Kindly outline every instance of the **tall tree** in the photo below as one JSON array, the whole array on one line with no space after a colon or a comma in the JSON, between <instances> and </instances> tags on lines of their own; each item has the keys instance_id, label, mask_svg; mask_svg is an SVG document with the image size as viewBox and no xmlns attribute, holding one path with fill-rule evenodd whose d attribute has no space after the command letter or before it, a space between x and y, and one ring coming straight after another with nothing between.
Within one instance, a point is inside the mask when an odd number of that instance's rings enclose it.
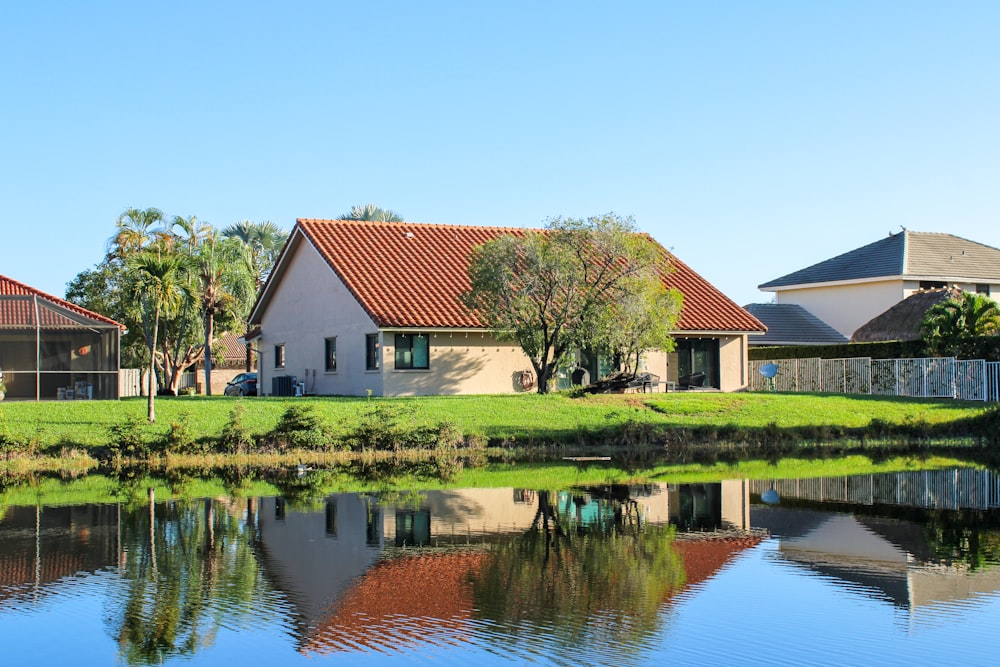
<instances>
[{"instance_id":1,"label":"tall tree","mask_svg":"<svg viewBox=\"0 0 1000 667\"><path fill-rule=\"evenodd\" d=\"M222 233L224 237L240 240L243 246L243 261L253 279L255 295L259 293L287 240L288 234L270 221L258 222L245 220L225 228ZM252 346L247 342L246 346L245 369L248 372L252 370ZM243 316L244 332L249 329L249 319L252 299L245 309Z\"/></svg>"},{"instance_id":2,"label":"tall tree","mask_svg":"<svg viewBox=\"0 0 1000 667\"><path fill-rule=\"evenodd\" d=\"M288 238L288 234L271 221L256 222L245 220L229 226L221 232L224 237L237 239L243 243L245 251L245 261L254 278L256 291L259 290L266 280Z\"/></svg>"},{"instance_id":3,"label":"tall tree","mask_svg":"<svg viewBox=\"0 0 1000 667\"><path fill-rule=\"evenodd\" d=\"M154 380L157 337L161 315L165 313L169 314L178 307L182 297L181 279L180 274L183 268L184 259L181 255L143 251L132 256L129 261L130 265L139 272L144 286L143 297L145 308L152 312L152 333L149 345L150 362L148 384L148 419L150 423L155 422L155 400L156 388Z\"/></svg>"},{"instance_id":4,"label":"tall tree","mask_svg":"<svg viewBox=\"0 0 1000 667\"><path fill-rule=\"evenodd\" d=\"M930 353L961 356L969 344L977 337L1000 334L1000 306L988 296L963 291L961 296L937 304L929 309L922 324L923 339Z\"/></svg>"},{"instance_id":5,"label":"tall tree","mask_svg":"<svg viewBox=\"0 0 1000 667\"><path fill-rule=\"evenodd\" d=\"M668 269L668 259L650 238L637 232L633 219L610 214L583 219L550 219L545 230L501 237L474 249L469 268L471 287L463 301L502 340L516 341L529 359L538 378L537 392L546 394L556 371L574 350L584 348L621 351L624 331L641 347L669 346L668 333L681 308L679 295L666 289L661 279Z\"/></svg>"},{"instance_id":6,"label":"tall tree","mask_svg":"<svg viewBox=\"0 0 1000 667\"><path fill-rule=\"evenodd\" d=\"M350 212L341 215L339 219L346 220L370 221L385 222L402 222L403 218L400 215L393 211L381 208L372 203L359 206L353 206Z\"/></svg>"}]
</instances>

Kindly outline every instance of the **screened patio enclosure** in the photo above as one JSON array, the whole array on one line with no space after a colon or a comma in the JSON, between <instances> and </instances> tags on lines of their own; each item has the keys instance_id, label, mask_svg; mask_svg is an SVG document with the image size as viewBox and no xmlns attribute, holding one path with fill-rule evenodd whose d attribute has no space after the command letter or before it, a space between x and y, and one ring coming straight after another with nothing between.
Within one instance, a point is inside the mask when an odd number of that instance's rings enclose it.
<instances>
[{"instance_id":1,"label":"screened patio enclosure","mask_svg":"<svg viewBox=\"0 0 1000 667\"><path fill-rule=\"evenodd\" d=\"M36 400L55 399L118 399L119 348L121 328L114 322L57 300L51 300L40 294L0 294L0 372L6 387L6 398Z\"/></svg>"}]
</instances>

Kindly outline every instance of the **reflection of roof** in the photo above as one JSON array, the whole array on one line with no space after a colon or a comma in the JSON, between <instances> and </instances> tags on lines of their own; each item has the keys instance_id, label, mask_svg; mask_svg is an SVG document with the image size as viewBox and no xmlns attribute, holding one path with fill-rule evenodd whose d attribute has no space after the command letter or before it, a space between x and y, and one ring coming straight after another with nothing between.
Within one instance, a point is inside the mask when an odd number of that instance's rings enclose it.
<instances>
[{"instance_id":1,"label":"reflection of roof","mask_svg":"<svg viewBox=\"0 0 1000 667\"><path fill-rule=\"evenodd\" d=\"M1000 250L949 234L904 231L759 285L760 289L778 288L809 284L891 277L909 276L918 278L948 280L1000 281Z\"/></svg>"},{"instance_id":2,"label":"reflection of roof","mask_svg":"<svg viewBox=\"0 0 1000 667\"><path fill-rule=\"evenodd\" d=\"M749 343L755 346L829 344L846 343L847 338L827 324L797 304L756 303L746 305L745 309L766 325L768 330L764 335L750 338Z\"/></svg>"},{"instance_id":3,"label":"reflection of roof","mask_svg":"<svg viewBox=\"0 0 1000 667\"><path fill-rule=\"evenodd\" d=\"M33 328L37 326L56 328L74 328L82 326L98 327L115 326L124 328L120 324L104 316L85 309L62 299L47 294L20 282L0 275L0 328ZM36 310L36 297L38 306Z\"/></svg>"},{"instance_id":4,"label":"reflection of roof","mask_svg":"<svg viewBox=\"0 0 1000 667\"><path fill-rule=\"evenodd\" d=\"M472 617L473 605L471 579L487 565L490 555L488 551L463 551L403 556L379 562L367 571L354 587L343 596L330 615L320 621L301 647L304 653L325 653L362 647L373 649L390 646L394 648L439 640L453 640L472 631L465 626ZM743 550L758 545L760 536L691 538L680 535L672 544L683 560L686 576L685 589L708 580ZM673 597L681 591L671 589L668 596Z\"/></svg>"},{"instance_id":5,"label":"reflection of roof","mask_svg":"<svg viewBox=\"0 0 1000 667\"><path fill-rule=\"evenodd\" d=\"M377 563L341 599L333 614L322 620L306 641L302 649L304 653L329 652L351 647L375 648L389 644L397 647L404 644L425 643L443 631L448 635L457 634L470 617L473 606L470 576L483 568L489 557L485 551L402 556Z\"/></svg>"},{"instance_id":6,"label":"reflection of roof","mask_svg":"<svg viewBox=\"0 0 1000 667\"><path fill-rule=\"evenodd\" d=\"M477 246L506 235L522 236L538 230L478 226L299 219L283 256L301 236L307 238L379 327L401 326L479 328L484 325L461 304L460 295L470 287L467 269L471 252ZM664 279L665 285L678 289L685 297L677 327L677 331L764 331L759 322L700 276L657 244L659 250L672 269ZM259 312L269 298L270 282L281 277L280 261L255 310L255 322L259 321Z\"/></svg>"}]
</instances>

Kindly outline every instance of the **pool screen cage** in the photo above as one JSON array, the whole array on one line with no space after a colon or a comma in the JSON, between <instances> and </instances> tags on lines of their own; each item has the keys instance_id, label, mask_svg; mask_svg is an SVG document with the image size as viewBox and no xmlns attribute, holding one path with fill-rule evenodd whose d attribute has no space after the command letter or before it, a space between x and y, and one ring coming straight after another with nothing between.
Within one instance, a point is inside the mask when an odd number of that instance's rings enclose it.
<instances>
[{"instance_id":1,"label":"pool screen cage","mask_svg":"<svg viewBox=\"0 0 1000 667\"><path fill-rule=\"evenodd\" d=\"M118 383L120 328L116 325L90 317L35 295L0 295L0 372L5 385L7 398L35 400L46 399L118 399Z\"/></svg>"}]
</instances>

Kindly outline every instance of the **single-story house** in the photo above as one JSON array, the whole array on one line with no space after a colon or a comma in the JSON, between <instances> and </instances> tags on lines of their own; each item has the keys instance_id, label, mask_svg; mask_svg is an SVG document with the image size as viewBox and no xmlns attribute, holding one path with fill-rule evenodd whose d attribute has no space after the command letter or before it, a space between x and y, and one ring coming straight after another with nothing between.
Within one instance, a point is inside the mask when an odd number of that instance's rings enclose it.
<instances>
[{"instance_id":1,"label":"single-story house","mask_svg":"<svg viewBox=\"0 0 1000 667\"><path fill-rule=\"evenodd\" d=\"M510 393L530 390L531 364L516 344L497 340L486 326L462 305L459 295L470 287L467 271L470 254L475 247L503 235L527 233L525 229L408 223L299 219L251 313L252 339L258 351L259 392L267 395L303 392L327 395L367 395L385 396ZM677 381L679 374L705 372L705 386L732 392L747 385L747 337L765 332L765 326L664 249L671 268L664 282L682 293L685 301L674 334L678 346L672 353L647 352L646 369L664 381ZM601 374L597 359L579 359L595 380Z\"/></svg>"},{"instance_id":2,"label":"single-story house","mask_svg":"<svg viewBox=\"0 0 1000 667\"><path fill-rule=\"evenodd\" d=\"M753 303L743 307L767 327L767 332L762 336L754 336L749 339L750 347L767 346L817 345L840 344L848 342L847 338L824 322L796 304L762 303Z\"/></svg>"},{"instance_id":3,"label":"single-story house","mask_svg":"<svg viewBox=\"0 0 1000 667\"><path fill-rule=\"evenodd\" d=\"M117 399L119 395L119 360L120 338L123 326L113 320L4 276L0 275L0 373L6 386L6 399Z\"/></svg>"},{"instance_id":4,"label":"single-story house","mask_svg":"<svg viewBox=\"0 0 1000 667\"><path fill-rule=\"evenodd\" d=\"M774 292L776 304L798 304L848 338L862 325L918 291L958 285L964 291L990 295L1000 290L1000 249L944 233L915 232L905 229L880 240L759 285L759 290Z\"/></svg>"}]
</instances>

